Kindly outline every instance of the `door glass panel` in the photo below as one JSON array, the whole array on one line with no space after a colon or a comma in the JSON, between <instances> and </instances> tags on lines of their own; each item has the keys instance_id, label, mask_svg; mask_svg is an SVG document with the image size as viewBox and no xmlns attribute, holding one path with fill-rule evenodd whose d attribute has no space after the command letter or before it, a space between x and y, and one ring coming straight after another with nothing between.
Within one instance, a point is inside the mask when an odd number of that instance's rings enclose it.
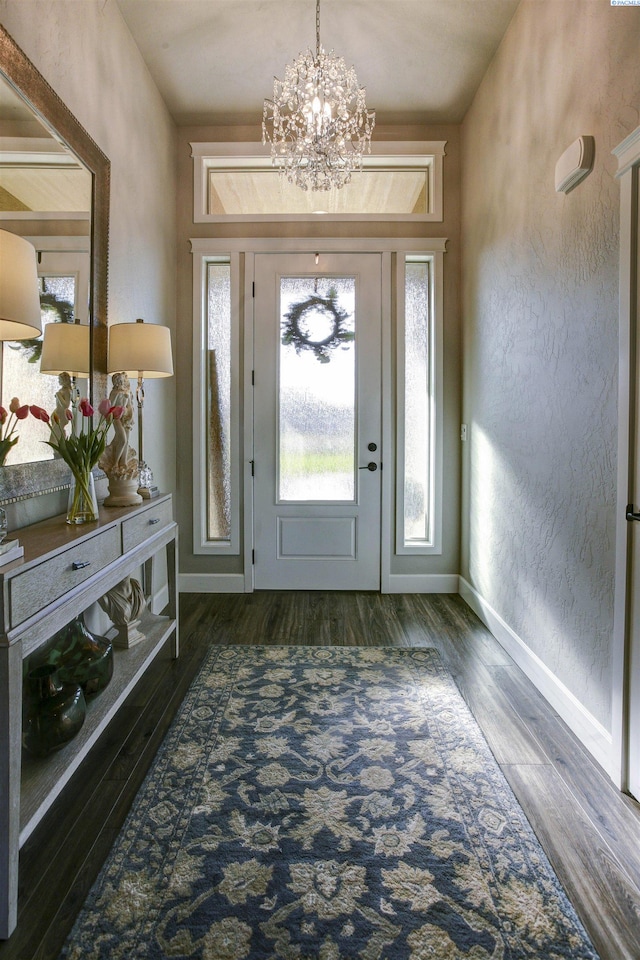
<instances>
[{"instance_id":1,"label":"door glass panel","mask_svg":"<svg viewBox=\"0 0 640 960\"><path fill-rule=\"evenodd\" d=\"M280 501L353 501L355 497L355 450L356 428L355 387L355 277L285 277L280 280L280 309L281 337L279 361L279 472L278 495Z\"/></svg>"},{"instance_id":2,"label":"door glass panel","mask_svg":"<svg viewBox=\"0 0 640 960\"><path fill-rule=\"evenodd\" d=\"M432 398L430 371L429 300L429 262L407 260L405 268L405 305L404 438L404 544L428 541L429 537L429 516L431 467L431 420Z\"/></svg>"}]
</instances>

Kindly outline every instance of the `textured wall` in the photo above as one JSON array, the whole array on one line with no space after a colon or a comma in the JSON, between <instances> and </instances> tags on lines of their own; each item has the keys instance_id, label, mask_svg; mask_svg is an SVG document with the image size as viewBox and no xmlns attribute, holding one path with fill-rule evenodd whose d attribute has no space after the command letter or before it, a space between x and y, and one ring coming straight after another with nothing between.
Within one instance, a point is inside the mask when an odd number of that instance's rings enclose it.
<instances>
[{"instance_id":1,"label":"textured wall","mask_svg":"<svg viewBox=\"0 0 640 960\"><path fill-rule=\"evenodd\" d=\"M134 321L137 317L175 327L176 212L175 128L114 0L28 0L0 0L0 21L111 161L110 253L109 258L109 321L114 322ZM175 380L148 382L145 389L145 449L161 489L175 490ZM27 521L42 504L25 504L15 522Z\"/></svg>"},{"instance_id":2,"label":"textured wall","mask_svg":"<svg viewBox=\"0 0 640 960\"><path fill-rule=\"evenodd\" d=\"M463 133L464 416L471 428L464 460L462 575L604 726L610 728L616 469L618 278L618 187L611 150L640 123L640 8L612 8L607 0L523 0L466 118ZM566 196L554 192L554 168L559 155L582 133L596 137L596 164L589 178Z\"/></svg>"}]
</instances>

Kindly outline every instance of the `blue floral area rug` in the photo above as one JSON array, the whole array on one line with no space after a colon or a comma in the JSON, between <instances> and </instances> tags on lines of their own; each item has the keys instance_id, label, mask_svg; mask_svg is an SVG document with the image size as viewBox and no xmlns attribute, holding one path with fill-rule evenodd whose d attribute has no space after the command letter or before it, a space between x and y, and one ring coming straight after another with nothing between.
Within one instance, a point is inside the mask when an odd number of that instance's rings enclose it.
<instances>
[{"instance_id":1,"label":"blue floral area rug","mask_svg":"<svg viewBox=\"0 0 640 960\"><path fill-rule=\"evenodd\" d=\"M455 684L432 649L234 646L213 648L186 698L61 956L75 960L125 960L180 958L209 960L581 960L598 958Z\"/></svg>"}]
</instances>

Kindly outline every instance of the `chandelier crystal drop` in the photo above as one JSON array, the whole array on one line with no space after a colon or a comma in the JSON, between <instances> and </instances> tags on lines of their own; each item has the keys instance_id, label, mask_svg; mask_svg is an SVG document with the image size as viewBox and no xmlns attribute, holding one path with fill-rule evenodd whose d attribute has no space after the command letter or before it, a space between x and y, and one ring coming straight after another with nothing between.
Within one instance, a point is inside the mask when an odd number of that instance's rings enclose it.
<instances>
[{"instance_id":1,"label":"chandelier crystal drop","mask_svg":"<svg viewBox=\"0 0 640 960\"><path fill-rule=\"evenodd\" d=\"M324 51L320 44L320 0L316 0L316 53L309 50L286 66L284 81L274 78L274 94L272 100L265 99L263 114L263 144L271 143L272 164L292 183L304 190L323 191L342 187L351 180L352 173L361 170L363 153L370 153L371 136L375 123L375 112L367 110L364 87L359 87L354 67L347 68L344 59Z\"/></svg>"}]
</instances>

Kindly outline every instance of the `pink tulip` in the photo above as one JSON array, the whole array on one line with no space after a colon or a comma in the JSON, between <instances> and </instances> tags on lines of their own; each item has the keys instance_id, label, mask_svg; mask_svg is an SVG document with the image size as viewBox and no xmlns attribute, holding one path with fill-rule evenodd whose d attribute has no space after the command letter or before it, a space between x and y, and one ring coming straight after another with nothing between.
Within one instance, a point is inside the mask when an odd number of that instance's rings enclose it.
<instances>
[{"instance_id":1,"label":"pink tulip","mask_svg":"<svg viewBox=\"0 0 640 960\"><path fill-rule=\"evenodd\" d=\"M16 411L16 417L19 419L24 419L30 411L35 418L49 424L49 413L41 407L37 405L25 405Z\"/></svg>"},{"instance_id":2,"label":"pink tulip","mask_svg":"<svg viewBox=\"0 0 640 960\"><path fill-rule=\"evenodd\" d=\"M113 419L118 420L121 418L124 412L125 407L120 405L116 405L110 408L110 413Z\"/></svg>"},{"instance_id":3,"label":"pink tulip","mask_svg":"<svg viewBox=\"0 0 640 960\"><path fill-rule=\"evenodd\" d=\"M0 406L0 424L4 424L6 420L8 415L7 411L4 407Z\"/></svg>"},{"instance_id":4,"label":"pink tulip","mask_svg":"<svg viewBox=\"0 0 640 960\"><path fill-rule=\"evenodd\" d=\"M108 417L111 412L111 407L110 402L108 398L104 398L104 399L100 401L98 408L100 414L104 417Z\"/></svg>"},{"instance_id":5,"label":"pink tulip","mask_svg":"<svg viewBox=\"0 0 640 960\"><path fill-rule=\"evenodd\" d=\"M80 402L79 406L81 411L82 415L86 417L92 417L94 414L94 409L87 398L83 398Z\"/></svg>"},{"instance_id":6,"label":"pink tulip","mask_svg":"<svg viewBox=\"0 0 640 960\"><path fill-rule=\"evenodd\" d=\"M11 401L9 407L10 412L15 414L20 407L20 402L18 398L14 397Z\"/></svg>"}]
</instances>

